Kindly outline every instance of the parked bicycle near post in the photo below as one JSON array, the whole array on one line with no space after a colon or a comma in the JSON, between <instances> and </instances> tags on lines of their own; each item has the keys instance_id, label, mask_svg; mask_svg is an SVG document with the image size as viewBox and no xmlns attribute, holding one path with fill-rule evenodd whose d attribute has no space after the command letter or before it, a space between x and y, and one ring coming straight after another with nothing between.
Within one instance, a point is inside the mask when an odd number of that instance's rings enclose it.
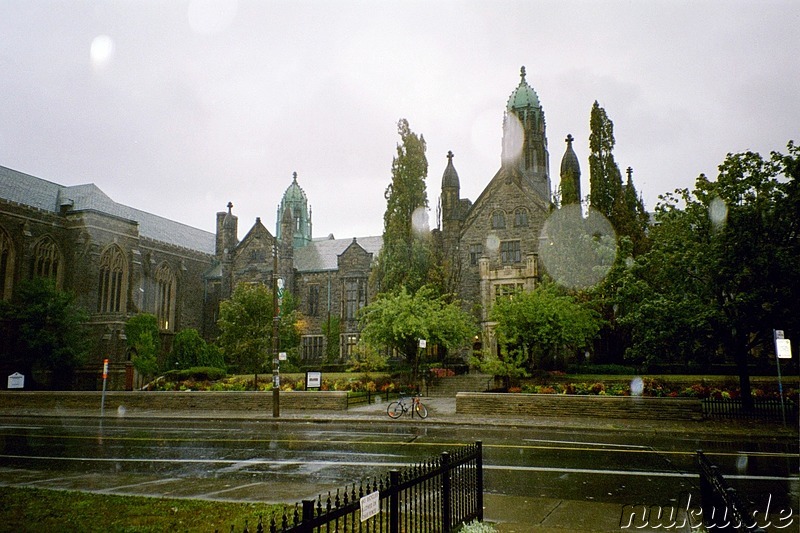
<instances>
[{"instance_id":1,"label":"parked bicycle near post","mask_svg":"<svg viewBox=\"0 0 800 533\"><path fill-rule=\"evenodd\" d=\"M428 411L424 404L421 402L419 393L412 396L401 396L397 401L391 402L387 408L387 415L393 419L397 419L407 412L411 411L411 417L413 418L415 412L420 418L425 419L428 415Z\"/></svg>"}]
</instances>

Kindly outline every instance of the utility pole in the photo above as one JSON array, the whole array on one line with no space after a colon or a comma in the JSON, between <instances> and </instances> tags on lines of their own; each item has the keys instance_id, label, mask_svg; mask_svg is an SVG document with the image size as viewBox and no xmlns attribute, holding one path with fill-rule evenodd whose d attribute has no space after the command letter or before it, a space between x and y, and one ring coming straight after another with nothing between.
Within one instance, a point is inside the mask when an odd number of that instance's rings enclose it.
<instances>
[{"instance_id":1,"label":"utility pole","mask_svg":"<svg viewBox=\"0 0 800 533\"><path fill-rule=\"evenodd\" d=\"M279 363L279 356L278 352L279 346L279 333L280 311L278 292L278 246L277 239L273 246L273 288L273 331L272 335L273 375L272 400L273 414L274 418L280 417L280 386Z\"/></svg>"}]
</instances>

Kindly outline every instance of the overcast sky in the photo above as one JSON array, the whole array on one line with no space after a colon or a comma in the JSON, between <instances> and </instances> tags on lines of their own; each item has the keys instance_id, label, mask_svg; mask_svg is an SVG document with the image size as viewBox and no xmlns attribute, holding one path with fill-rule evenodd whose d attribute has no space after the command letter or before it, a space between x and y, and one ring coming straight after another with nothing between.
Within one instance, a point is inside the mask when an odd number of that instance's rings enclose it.
<instances>
[{"instance_id":1,"label":"overcast sky","mask_svg":"<svg viewBox=\"0 0 800 533\"><path fill-rule=\"evenodd\" d=\"M448 149L453 151L464 197L475 199L499 168L503 112L523 65L545 111L553 186L557 186L565 135L572 133L581 164L583 194L588 192L589 113L596 99L614 123L616 160L622 171L630 165L648 210L654 208L659 194L692 185L700 172L713 176L728 152L785 150L788 139L800 140L800 3L796 1L472 1L427 1L109 0L87 1L0 0L0 165L64 185L94 183L117 202L214 232L215 214L232 201L242 238L259 215L273 232L277 206L295 171L313 210L314 237L381 235L392 160L397 151L397 120L404 117L427 142L429 202L437 204Z\"/></svg>"}]
</instances>

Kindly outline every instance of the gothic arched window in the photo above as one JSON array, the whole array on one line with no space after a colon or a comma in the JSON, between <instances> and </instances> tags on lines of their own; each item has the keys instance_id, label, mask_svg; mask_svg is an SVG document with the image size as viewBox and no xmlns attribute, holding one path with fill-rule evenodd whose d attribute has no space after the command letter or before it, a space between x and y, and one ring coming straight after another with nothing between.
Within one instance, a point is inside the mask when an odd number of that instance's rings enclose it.
<instances>
[{"instance_id":1,"label":"gothic arched window","mask_svg":"<svg viewBox=\"0 0 800 533\"><path fill-rule=\"evenodd\" d=\"M121 249L114 245L106 249L101 257L100 265L98 312L117 313L122 312L125 308L127 293L127 263Z\"/></svg>"},{"instance_id":2,"label":"gothic arched window","mask_svg":"<svg viewBox=\"0 0 800 533\"><path fill-rule=\"evenodd\" d=\"M41 239L36 245L34 249L33 260L33 276L54 279L57 288L61 288L61 282L63 270L63 264L62 255L57 244L51 237L48 236Z\"/></svg>"},{"instance_id":3,"label":"gothic arched window","mask_svg":"<svg viewBox=\"0 0 800 533\"><path fill-rule=\"evenodd\" d=\"M9 300L11 297L13 283L14 267L13 269L15 255L11 239L4 230L0 227L0 300Z\"/></svg>"},{"instance_id":4,"label":"gothic arched window","mask_svg":"<svg viewBox=\"0 0 800 533\"><path fill-rule=\"evenodd\" d=\"M501 229L505 228L505 213L501 210L496 210L492 213L491 226L494 229Z\"/></svg>"},{"instance_id":5,"label":"gothic arched window","mask_svg":"<svg viewBox=\"0 0 800 533\"><path fill-rule=\"evenodd\" d=\"M157 270L155 275L156 287L155 314L157 318L160 330L174 330L174 326L176 290L176 278L174 273L167 263L163 263Z\"/></svg>"},{"instance_id":6,"label":"gothic arched window","mask_svg":"<svg viewBox=\"0 0 800 533\"><path fill-rule=\"evenodd\" d=\"M516 208L514 215L514 227L528 227L528 212L526 208Z\"/></svg>"}]
</instances>

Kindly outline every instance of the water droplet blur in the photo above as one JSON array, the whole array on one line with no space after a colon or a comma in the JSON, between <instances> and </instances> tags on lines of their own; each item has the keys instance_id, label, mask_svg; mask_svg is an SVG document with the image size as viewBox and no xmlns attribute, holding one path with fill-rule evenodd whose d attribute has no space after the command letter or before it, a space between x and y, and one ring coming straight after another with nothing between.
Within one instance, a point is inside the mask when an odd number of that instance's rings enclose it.
<instances>
[{"instance_id":1,"label":"water droplet blur","mask_svg":"<svg viewBox=\"0 0 800 533\"><path fill-rule=\"evenodd\" d=\"M543 265L550 276L558 283L566 287L575 289L592 287L600 282L607 274L615 261L617 250L616 235L610 222L596 210L590 209L587 217L583 217L580 206L576 204L569 204L555 211L549 216L544 225L540 237L539 254Z\"/></svg>"},{"instance_id":2,"label":"water droplet blur","mask_svg":"<svg viewBox=\"0 0 800 533\"><path fill-rule=\"evenodd\" d=\"M412 214L412 228L414 232L421 233L427 233L429 230L429 221L427 209L423 207L417 207Z\"/></svg>"},{"instance_id":3,"label":"water droplet blur","mask_svg":"<svg viewBox=\"0 0 800 533\"><path fill-rule=\"evenodd\" d=\"M126 413L126 407L121 405L120 405L117 410L117 416L120 417L124 417Z\"/></svg>"},{"instance_id":4,"label":"water droplet blur","mask_svg":"<svg viewBox=\"0 0 800 533\"><path fill-rule=\"evenodd\" d=\"M642 378L636 377L632 379L630 386L631 396L641 396L643 393L644 386Z\"/></svg>"},{"instance_id":5,"label":"water droplet blur","mask_svg":"<svg viewBox=\"0 0 800 533\"><path fill-rule=\"evenodd\" d=\"M746 473L748 465L748 455L738 455L736 462L736 468L739 473Z\"/></svg>"},{"instance_id":6,"label":"water droplet blur","mask_svg":"<svg viewBox=\"0 0 800 533\"><path fill-rule=\"evenodd\" d=\"M727 220L728 210L726 203L720 197L716 197L709 203L709 218L714 229L719 230L725 225Z\"/></svg>"},{"instance_id":7,"label":"water droplet blur","mask_svg":"<svg viewBox=\"0 0 800 533\"><path fill-rule=\"evenodd\" d=\"M236 16L238 8L238 4L237 0L192 0L187 9L187 14L189 25L194 32L201 35L212 35L220 33L226 30L230 25Z\"/></svg>"},{"instance_id":8,"label":"water droplet blur","mask_svg":"<svg viewBox=\"0 0 800 533\"><path fill-rule=\"evenodd\" d=\"M516 115L509 113L506 117L507 125L503 139L503 156L506 161L511 161L521 156L524 143L524 130L522 125Z\"/></svg>"},{"instance_id":9,"label":"water droplet blur","mask_svg":"<svg viewBox=\"0 0 800 533\"><path fill-rule=\"evenodd\" d=\"M99 69L104 67L110 62L113 57L115 47L113 39L107 35L100 35L93 38L90 48L90 60L94 69Z\"/></svg>"},{"instance_id":10,"label":"water droplet blur","mask_svg":"<svg viewBox=\"0 0 800 533\"><path fill-rule=\"evenodd\" d=\"M499 249L500 245L500 240L497 235L493 234L489 234L486 238L485 245L486 251L489 253L496 254Z\"/></svg>"}]
</instances>

